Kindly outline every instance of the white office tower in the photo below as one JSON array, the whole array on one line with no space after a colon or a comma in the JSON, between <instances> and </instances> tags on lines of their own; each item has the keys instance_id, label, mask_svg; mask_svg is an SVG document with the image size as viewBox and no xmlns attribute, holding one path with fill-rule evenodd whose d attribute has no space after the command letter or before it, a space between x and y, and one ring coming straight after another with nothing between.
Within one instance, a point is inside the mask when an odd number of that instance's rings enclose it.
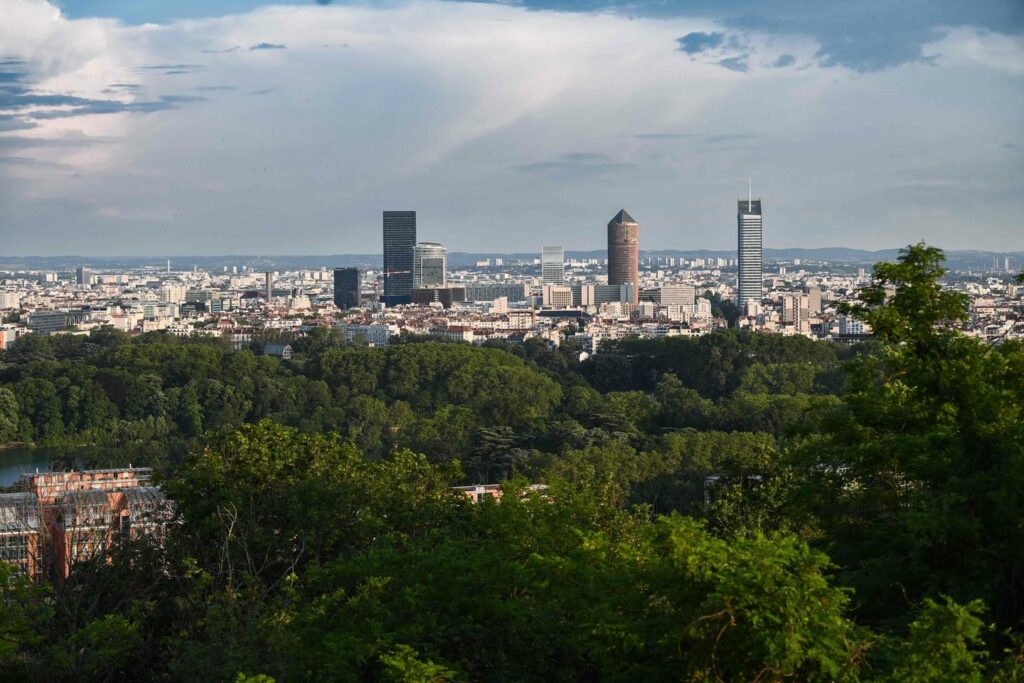
<instances>
[{"instance_id":1,"label":"white office tower","mask_svg":"<svg viewBox=\"0 0 1024 683\"><path fill-rule=\"evenodd\" d=\"M417 289L433 287L445 287L447 282L447 249L440 243L422 242L415 245L413 252L412 289Z\"/></svg>"},{"instance_id":2,"label":"white office tower","mask_svg":"<svg viewBox=\"0 0 1024 683\"><path fill-rule=\"evenodd\" d=\"M542 285L564 285L564 250L562 246L542 246Z\"/></svg>"},{"instance_id":3,"label":"white office tower","mask_svg":"<svg viewBox=\"0 0 1024 683\"><path fill-rule=\"evenodd\" d=\"M761 199L754 200L748 194L748 200L738 200L738 290L737 303L741 308L749 302L760 302L762 298L763 272L762 267L762 214Z\"/></svg>"}]
</instances>

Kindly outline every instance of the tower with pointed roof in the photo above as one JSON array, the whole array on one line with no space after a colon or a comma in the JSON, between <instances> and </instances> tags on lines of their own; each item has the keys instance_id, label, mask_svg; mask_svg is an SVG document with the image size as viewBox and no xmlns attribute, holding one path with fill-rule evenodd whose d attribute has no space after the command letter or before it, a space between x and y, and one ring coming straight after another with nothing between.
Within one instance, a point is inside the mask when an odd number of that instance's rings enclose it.
<instances>
[{"instance_id":1,"label":"tower with pointed roof","mask_svg":"<svg viewBox=\"0 0 1024 683\"><path fill-rule=\"evenodd\" d=\"M637 304L640 285L638 261L639 255L639 225L626 210L622 208L608 224L608 284L613 285L632 284L632 302Z\"/></svg>"},{"instance_id":2,"label":"tower with pointed roof","mask_svg":"<svg viewBox=\"0 0 1024 683\"><path fill-rule=\"evenodd\" d=\"M737 261L738 265L737 288L737 304L742 309L749 303L760 303L763 295L762 209L761 199L754 200L748 187L748 200L739 199L737 203L738 207L737 220L738 238Z\"/></svg>"}]
</instances>

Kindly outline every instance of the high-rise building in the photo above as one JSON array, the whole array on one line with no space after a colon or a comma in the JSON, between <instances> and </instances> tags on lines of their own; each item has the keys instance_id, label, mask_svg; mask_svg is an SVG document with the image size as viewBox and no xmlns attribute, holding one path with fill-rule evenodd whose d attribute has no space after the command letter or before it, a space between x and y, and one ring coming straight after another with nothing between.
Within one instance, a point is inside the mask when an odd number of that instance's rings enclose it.
<instances>
[{"instance_id":1,"label":"high-rise building","mask_svg":"<svg viewBox=\"0 0 1024 683\"><path fill-rule=\"evenodd\" d=\"M737 303L741 308L747 303L752 301L757 303L761 302L763 281L762 260L762 214L761 199L753 200L751 195L747 200L738 200L738 286Z\"/></svg>"},{"instance_id":2,"label":"high-rise building","mask_svg":"<svg viewBox=\"0 0 1024 683\"><path fill-rule=\"evenodd\" d=\"M357 308L360 304L360 272L358 268L348 267L334 268L334 303L339 309Z\"/></svg>"},{"instance_id":3,"label":"high-rise building","mask_svg":"<svg viewBox=\"0 0 1024 683\"><path fill-rule=\"evenodd\" d=\"M92 276L90 270L84 266L79 266L76 270L76 283L79 285L91 285Z\"/></svg>"},{"instance_id":4,"label":"high-rise building","mask_svg":"<svg viewBox=\"0 0 1024 683\"><path fill-rule=\"evenodd\" d=\"M542 246L542 285L564 285L564 250L562 246Z\"/></svg>"},{"instance_id":5,"label":"high-rise building","mask_svg":"<svg viewBox=\"0 0 1024 683\"><path fill-rule=\"evenodd\" d=\"M382 300L389 305L410 303L412 298L413 280L413 251L416 244L416 211L383 211L383 254L384 288Z\"/></svg>"},{"instance_id":6,"label":"high-rise building","mask_svg":"<svg viewBox=\"0 0 1024 683\"><path fill-rule=\"evenodd\" d=\"M810 287L808 290L808 309L810 313L816 315L822 313L822 291L820 287Z\"/></svg>"},{"instance_id":7,"label":"high-rise building","mask_svg":"<svg viewBox=\"0 0 1024 683\"><path fill-rule=\"evenodd\" d=\"M415 245L413 250L412 267L412 280L413 290L432 287L444 287L447 283L447 249L439 243L423 242Z\"/></svg>"},{"instance_id":8,"label":"high-rise building","mask_svg":"<svg viewBox=\"0 0 1024 683\"><path fill-rule=\"evenodd\" d=\"M572 307L573 303L573 291L571 287L560 285L542 285L542 306L560 309L564 309Z\"/></svg>"},{"instance_id":9,"label":"high-rise building","mask_svg":"<svg viewBox=\"0 0 1024 683\"><path fill-rule=\"evenodd\" d=\"M638 223L623 209L608 223L608 285L615 285L633 284L633 294L632 303L637 303L640 286L639 273L639 250L638 246L639 228Z\"/></svg>"},{"instance_id":10,"label":"high-rise building","mask_svg":"<svg viewBox=\"0 0 1024 683\"><path fill-rule=\"evenodd\" d=\"M268 305L271 303L273 296L273 272L268 271L265 275L265 293L266 301Z\"/></svg>"}]
</instances>

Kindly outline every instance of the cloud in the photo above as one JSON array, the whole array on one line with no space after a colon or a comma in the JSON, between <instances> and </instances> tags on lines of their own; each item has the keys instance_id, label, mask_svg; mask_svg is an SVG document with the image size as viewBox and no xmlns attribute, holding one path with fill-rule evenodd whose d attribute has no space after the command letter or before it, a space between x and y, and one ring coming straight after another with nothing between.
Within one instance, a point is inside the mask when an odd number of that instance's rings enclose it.
<instances>
[{"instance_id":1,"label":"cloud","mask_svg":"<svg viewBox=\"0 0 1024 683\"><path fill-rule=\"evenodd\" d=\"M1019 140L1020 91L1016 39L977 28L941 28L925 40L921 60L866 68L822 39L824 9L796 0L773 6L774 24L741 26L730 21L765 10L732 0L653 4L623 0L614 8L597 0L564 0L558 12L531 1L503 4L418 2L275 5L232 16L141 25L104 19L69 19L41 0L0 0L18 16L0 24L2 55L18 62L0 66L0 127L30 127L0 132L0 156L18 158L0 166L0 239L7 253L45 251L55 245L85 252L151 253L192 249L227 253L241 243L258 243L269 252L378 252L380 210L400 205L419 209L425 235L461 250L517 250L543 241L554 224L568 247L599 248L611 202L637 208L645 217L642 247L732 247L735 200L751 177L766 199L767 244L890 246L923 237L952 249L965 244L1010 248L1024 238L1006 216L1024 213L1024 199L1014 186L1024 159L1024 148L1002 146ZM950 194L927 190L939 217L929 223L908 223L916 196L893 190L931 173L941 167ZM287 59L240 57L268 37L288 48ZM193 17L194 0L183 0L182 13ZM795 4L815 18L803 25ZM239 96L211 95L233 87ZM727 69L747 68L741 79Z\"/></svg>"},{"instance_id":2,"label":"cloud","mask_svg":"<svg viewBox=\"0 0 1024 683\"><path fill-rule=\"evenodd\" d=\"M7 114L0 114L0 132L4 132L20 130L25 130L37 127L38 123L30 121L19 115Z\"/></svg>"},{"instance_id":3,"label":"cloud","mask_svg":"<svg viewBox=\"0 0 1024 683\"><path fill-rule=\"evenodd\" d=\"M743 133L710 134L696 133L657 132L659 133L651 133L635 134L634 138L642 140L665 140L678 139L694 141L700 144L711 145L744 141L752 141L765 137L759 134Z\"/></svg>"},{"instance_id":4,"label":"cloud","mask_svg":"<svg viewBox=\"0 0 1024 683\"><path fill-rule=\"evenodd\" d=\"M679 46L679 50L691 55L698 54L707 50L719 47L724 43L724 33L712 33L692 32L682 37L677 39Z\"/></svg>"},{"instance_id":5,"label":"cloud","mask_svg":"<svg viewBox=\"0 0 1024 683\"><path fill-rule=\"evenodd\" d=\"M718 61L717 64L729 70L744 73L749 72L749 65L747 61L750 55L741 55L741 56L726 58Z\"/></svg>"},{"instance_id":6,"label":"cloud","mask_svg":"<svg viewBox=\"0 0 1024 683\"><path fill-rule=\"evenodd\" d=\"M786 53L779 56L776 60L771 63L771 68L785 68L794 65L797 59L791 54Z\"/></svg>"},{"instance_id":7,"label":"cloud","mask_svg":"<svg viewBox=\"0 0 1024 683\"><path fill-rule=\"evenodd\" d=\"M262 50L281 50L286 49L286 46L282 44L277 44L265 42L261 42L251 46L249 49L251 51Z\"/></svg>"},{"instance_id":8,"label":"cloud","mask_svg":"<svg viewBox=\"0 0 1024 683\"><path fill-rule=\"evenodd\" d=\"M31 157L11 156L0 156L0 164L15 166L20 166L41 168L67 170L73 170L73 166L57 162L46 161Z\"/></svg>"},{"instance_id":9,"label":"cloud","mask_svg":"<svg viewBox=\"0 0 1024 683\"><path fill-rule=\"evenodd\" d=\"M938 39L923 46L925 57L935 62L951 66L982 66L1018 76L1024 74L1024 36L1010 36L972 28L957 28L943 31Z\"/></svg>"},{"instance_id":10,"label":"cloud","mask_svg":"<svg viewBox=\"0 0 1024 683\"><path fill-rule=\"evenodd\" d=\"M516 165L515 169L521 172L534 173L566 177L614 174L634 168L632 164L617 161L602 153L578 152L564 154L554 159Z\"/></svg>"},{"instance_id":11,"label":"cloud","mask_svg":"<svg viewBox=\"0 0 1024 683\"><path fill-rule=\"evenodd\" d=\"M42 93L25 88L8 86L0 89L0 109L10 113L6 114L26 122L69 118L87 115L102 114L112 114L130 112L149 113L176 108L182 104L203 101L203 97L180 95L164 95L155 100L125 101L114 99L88 98L70 94L56 94Z\"/></svg>"},{"instance_id":12,"label":"cloud","mask_svg":"<svg viewBox=\"0 0 1024 683\"><path fill-rule=\"evenodd\" d=\"M156 64L152 65L145 65L136 67L136 71L159 71L179 73L190 73L202 70L204 66L200 64Z\"/></svg>"}]
</instances>

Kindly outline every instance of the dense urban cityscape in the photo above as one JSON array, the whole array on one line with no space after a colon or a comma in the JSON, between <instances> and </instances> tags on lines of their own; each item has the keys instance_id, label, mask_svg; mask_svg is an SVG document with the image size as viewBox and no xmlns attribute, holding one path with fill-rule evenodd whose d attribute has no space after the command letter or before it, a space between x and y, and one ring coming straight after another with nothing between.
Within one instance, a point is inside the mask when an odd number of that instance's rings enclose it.
<instances>
[{"instance_id":1,"label":"dense urban cityscape","mask_svg":"<svg viewBox=\"0 0 1024 683\"><path fill-rule=\"evenodd\" d=\"M855 302L858 289L870 282L870 267L835 261L791 260L764 264L762 253L761 199L738 200L736 258L708 257L641 256L639 224L623 209L608 222L608 258L566 259L564 245L544 245L534 260L494 257L475 261L472 266L450 267L444 244L418 241L416 211L383 212L383 267L347 267L272 271L249 265L214 269L150 267L127 270L95 269L84 263L73 272L2 272L0 350L24 334L86 334L105 325L126 333L164 332L176 336L200 335L224 338L237 348L247 348L270 330L301 335L313 327L334 326L350 340L378 346L408 334L474 343L500 339L514 342L537 337L555 345L571 339L587 354L599 352L602 341L630 337L695 336L726 327L850 343L867 339L871 331L860 322L838 311L837 304ZM970 314L962 329L966 333L991 342L1018 337L1024 289L1014 281L1020 255L993 255L991 268L949 273L945 286L970 297ZM282 353L281 344L270 344L267 353Z\"/></svg>"},{"instance_id":2,"label":"dense urban cityscape","mask_svg":"<svg viewBox=\"0 0 1024 683\"><path fill-rule=\"evenodd\" d=\"M461 683L1024 683L1024 1L738 0L0 0L0 683Z\"/></svg>"}]
</instances>

